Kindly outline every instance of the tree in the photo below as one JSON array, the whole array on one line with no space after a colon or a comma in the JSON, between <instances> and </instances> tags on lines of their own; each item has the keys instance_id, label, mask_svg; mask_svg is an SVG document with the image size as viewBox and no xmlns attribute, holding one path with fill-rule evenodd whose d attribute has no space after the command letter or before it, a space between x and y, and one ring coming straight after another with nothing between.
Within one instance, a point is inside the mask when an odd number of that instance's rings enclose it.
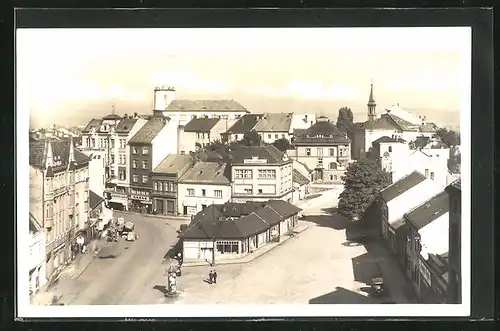
<instances>
[{"instance_id":1,"label":"tree","mask_svg":"<svg viewBox=\"0 0 500 331\"><path fill-rule=\"evenodd\" d=\"M382 169L377 161L366 158L362 158L355 162L350 164L345 174L342 178L344 182L344 190L340 195L338 206L339 214L349 219L355 219L360 218L368 207L374 200L382 188L390 185L391 181L390 175Z\"/></svg>"},{"instance_id":2,"label":"tree","mask_svg":"<svg viewBox=\"0 0 500 331\"><path fill-rule=\"evenodd\" d=\"M352 130L354 122L354 118L353 113L351 109L347 107L343 107L339 109L339 111L338 116L336 124L337 128L348 135L350 138L352 135Z\"/></svg>"},{"instance_id":3,"label":"tree","mask_svg":"<svg viewBox=\"0 0 500 331\"><path fill-rule=\"evenodd\" d=\"M259 134L254 130L251 131L247 132L246 132L243 137L242 141L243 145L248 146L260 146L261 144L261 138Z\"/></svg>"},{"instance_id":4,"label":"tree","mask_svg":"<svg viewBox=\"0 0 500 331\"><path fill-rule=\"evenodd\" d=\"M283 152L286 152L286 150L292 149L294 148L289 141L285 138L280 138L272 143L272 145L278 149Z\"/></svg>"},{"instance_id":5,"label":"tree","mask_svg":"<svg viewBox=\"0 0 500 331\"><path fill-rule=\"evenodd\" d=\"M458 133L452 130L448 130L444 128L442 128L437 131L437 134L440 138L443 143L448 147L453 147L459 145L460 145L460 137Z\"/></svg>"}]
</instances>

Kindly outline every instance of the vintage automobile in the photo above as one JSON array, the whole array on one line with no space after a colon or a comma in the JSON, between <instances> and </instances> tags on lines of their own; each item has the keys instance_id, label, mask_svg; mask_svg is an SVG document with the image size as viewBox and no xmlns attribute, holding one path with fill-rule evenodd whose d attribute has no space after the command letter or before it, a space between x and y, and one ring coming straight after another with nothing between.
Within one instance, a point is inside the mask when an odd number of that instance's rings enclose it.
<instances>
[{"instance_id":1,"label":"vintage automobile","mask_svg":"<svg viewBox=\"0 0 500 331\"><path fill-rule=\"evenodd\" d=\"M378 278L373 278L372 281L371 286L372 296L376 297L385 295L385 292L384 281L382 277L376 277Z\"/></svg>"},{"instance_id":2,"label":"vintage automobile","mask_svg":"<svg viewBox=\"0 0 500 331\"><path fill-rule=\"evenodd\" d=\"M134 241L138 238L137 234L133 231L131 231L127 233L126 241Z\"/></svg>"}]
</instances>

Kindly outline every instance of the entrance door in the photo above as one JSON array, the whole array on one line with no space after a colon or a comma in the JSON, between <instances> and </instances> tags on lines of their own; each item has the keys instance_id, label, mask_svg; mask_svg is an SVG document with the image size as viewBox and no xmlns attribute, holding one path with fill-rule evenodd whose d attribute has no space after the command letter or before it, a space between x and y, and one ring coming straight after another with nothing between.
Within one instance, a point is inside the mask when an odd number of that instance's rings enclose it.
<instances>
[{"instance_id":1,"label":"entrance door","mask_svg":"<svg viewBox=\"0 0 500 331\"><path fill-rule=\"evenodd\" d=\"M316 172L316 179L321 180L323 180L323 170L321 169L317 169Z\"/></svg>"},{"instance_id":2,"label":"entrance door","mask_svg":"<svg viewBox=\"0 0 500 331\"><path fill-rule=\"evenodd\" d=\"M183 206L183 215L187 215L188 213L188 207L187 206Z\"/></svg>"},{"instance_id":3,"label":"entrance door","mask_svg":"<svg viewBox=\"0 0 500 331\"><path fill-rule=\"evenodd\" d=\"M172 200L167 200L167 213L169 214L173 214L175 213L174 206L174 201Z\"/></svg>"},{"instance_id":4,"label":"entrance door","mask_svg":"<svg viewBox=\"0 0 500 331\"><path fill-rule=\"evenodd\" d=\"M156 209L157 213L161 215L162 214L164 214L164 200L162 199L156 199Z\"/></svg>"}]
</instances>

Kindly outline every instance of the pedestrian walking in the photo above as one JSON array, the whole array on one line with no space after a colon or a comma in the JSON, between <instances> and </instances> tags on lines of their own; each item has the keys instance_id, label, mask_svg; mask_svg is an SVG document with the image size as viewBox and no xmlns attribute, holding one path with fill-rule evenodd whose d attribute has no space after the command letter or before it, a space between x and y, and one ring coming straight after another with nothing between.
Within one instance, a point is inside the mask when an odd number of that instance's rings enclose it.
<instances>
[{"instance_id":1,"label":"pedestrian walking","mask_svg":"<svg viewBox=\"0 0 500 331\"><path fill-rule=\"evenodd\" d=\"M213 276L212 275L213 279L213 283L216 284L217 282L217 272L214 270L212 274Z\"/></svg>"},{"instance_id":2,"label":"pedestrian walking","mask_svg":"<svg viewBox=\"0 0 500 331\"><path fill-rule=\"evenodd\" d=\"M210 269L209 276L209 284L212 284L214 279L213 275L214 276L212 269L211 271Z\"/></svg>"}]
</instances>

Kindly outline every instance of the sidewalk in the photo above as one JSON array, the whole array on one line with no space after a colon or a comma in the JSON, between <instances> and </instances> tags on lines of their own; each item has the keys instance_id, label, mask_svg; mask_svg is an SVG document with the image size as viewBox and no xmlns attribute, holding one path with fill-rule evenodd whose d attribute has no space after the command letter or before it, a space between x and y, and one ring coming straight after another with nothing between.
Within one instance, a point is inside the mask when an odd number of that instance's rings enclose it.
<instances>
[{"instance_id":1,"label":"sidewalk","mask_svg":"<svg viewBox=\"0 0 500 331\"><path fill-rule=\"evenodd\" d=\"M220 260L216 261L217 266L218 265L237 264L241 264L250 262L265 254L275 248L279 246L291 238L293 236L286 235L282 236L282 240L279 242L267 243L264 247L260 248L254 252L247 255L241 258L226 260ZM205 266L208 264L207 261L195 261L191 262L184 262L181 267L186 267ZM302 232L309 228L308 224L301 223L299 220L299 224L294 230L294 235L297 235Z\"/></svg>"},{"instance_id":2,"label":"sidewalk","mask_svg":"<svg viewBox=\"0 0 500 331\"><path fill-rule=\"evenodd\" d=\"M398 263L383 245L383 242L374 242L365 244L368 253L374 257L384 278L384 282L388 288L392 300L398 303L404 303L413 304L418 303L418 299L409 281L405 276Z\"/></svg>"}]
</instances>

